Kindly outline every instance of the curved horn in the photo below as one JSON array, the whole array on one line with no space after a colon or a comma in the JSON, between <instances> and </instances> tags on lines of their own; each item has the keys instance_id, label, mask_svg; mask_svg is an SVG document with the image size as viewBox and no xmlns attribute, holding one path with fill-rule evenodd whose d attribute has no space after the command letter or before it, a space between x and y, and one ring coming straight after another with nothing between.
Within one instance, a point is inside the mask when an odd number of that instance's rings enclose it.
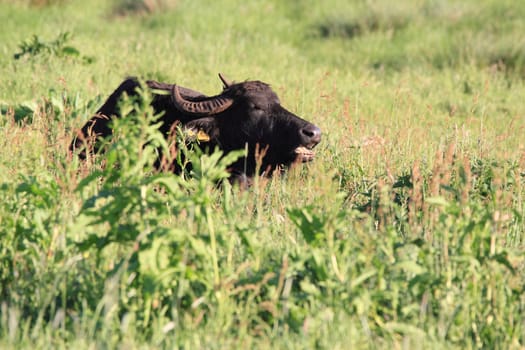
<instances>
[{"instance_id":1,"label":"curved horn","mask_svg":"<svg viewBox=\"0 0 525 350\"><path fill-rule=\"evenodd\" d=\"M173 85L172 92L172 99L175 106L180 112L195 116L207 116L217 114L222 112L229 108L233 103L233 98L224 97L220 95L203 99L199 101L190 101L181 96L178 85Z\"/></svg>"},{"instance_id":2,"label":"curved horn","mask_svg":"<svg viewBox=\"0 0 525 350\"><path fill-rule=\"evenodd\" d=\"M233 81L231 81L226 78L220 73L218 73L220 80L223 82L224 88L229 88L233 83Z\"/></svg>"}]
</instances>

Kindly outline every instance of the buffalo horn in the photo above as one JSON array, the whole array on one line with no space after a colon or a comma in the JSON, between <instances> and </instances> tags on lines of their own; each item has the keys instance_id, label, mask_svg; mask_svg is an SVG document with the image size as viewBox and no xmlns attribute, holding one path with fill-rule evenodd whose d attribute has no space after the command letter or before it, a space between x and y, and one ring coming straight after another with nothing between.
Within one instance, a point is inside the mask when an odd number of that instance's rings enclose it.
<instances>
[{"instance_id":1,"label":"buffalo horn","mask_svg":"<svg viewBox=\"0 0 525 350\"><path fill-rule=\"evenodd\" d=\"M233 83L232 81L228 80L225 76L220 73L218 73L220 79L223 83L225 89L230 87Z\"/></svg>"},{"instance_id":2,"label":"buffalo horn","mask_svg":"<svg viewBox=\"0 0 525 350\"><path fill-rule=\"evenodd\" d=\"M222 112L229 108L233 103L233 99L225 97L220 95L203 99L199 101L193 101L187 100L181 96L178 85L174 85L172 89L172 96L173 102L175 106L180 112L191 115L198 116L207 116L217 114Z\"/></svg>"}]
</instances>

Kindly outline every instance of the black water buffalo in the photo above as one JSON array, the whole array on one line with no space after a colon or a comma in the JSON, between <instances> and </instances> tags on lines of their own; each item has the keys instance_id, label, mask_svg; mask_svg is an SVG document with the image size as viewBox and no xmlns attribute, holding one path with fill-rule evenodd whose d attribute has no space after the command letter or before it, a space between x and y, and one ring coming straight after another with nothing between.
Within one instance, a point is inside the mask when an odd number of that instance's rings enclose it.
<instances>
[{"instance_id":1,"label":"black water buffalo","mask_svg":"<svg viewBox=\"0 0 525 350\"><path fill-rule=\"evenodd\" d=\"M174 124L179 125L184 129L206 134L206 142L202 145L204 149L213 150L216 146L226 153L233 150L247 149L247 156L239 160L229 169L233 179L248 179L254 176L257 168L256 159L257 148L266 150L259 169L261 173L270 174L276 169L288 166L293 163L312 161L315 155L313 148L321 141L321 130L315 125L304 120L282 107L278 97L268 84L258 81L249 81L238 83L231 83L219 74L224 86L222 93L210 97L196 91L172 84L167 84L151 81L145 82L153 95L151 104L156 113L162 113L160 130L167 136L172 132ZM97 143L93 142L96 138L111 136L110 119L120 116L118 105L123 94L136 95L140 84L137 79L129 78L120 85L91 119L82 128L71 144L71 149L78 152L81 157L85 155L86 150L92 152L97 150Z\"/></svg>"}]
</instances>

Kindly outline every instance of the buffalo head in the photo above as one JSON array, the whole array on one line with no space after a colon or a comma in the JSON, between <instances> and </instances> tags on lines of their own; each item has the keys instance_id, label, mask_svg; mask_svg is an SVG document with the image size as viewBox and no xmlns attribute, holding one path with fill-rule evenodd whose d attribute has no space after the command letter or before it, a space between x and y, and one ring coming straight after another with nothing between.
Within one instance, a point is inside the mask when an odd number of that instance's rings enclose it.
<instances>
[{"instance_id":1,"label":"buffalo head","mask_svg":"<svg viewBox=\"0 0 525 350\"><path fill-rule=\"evenodd\" d=\"M180 112L195 118L186 126L210 124L205 131L211 131L211 137L224 151L228 151L248 147L248 156L244 161L243 167L246 171L248 176L254 175L255 167L255 156L256 148L264 149L265 153L260 169L264 171L272 170L281 165L289 165L295 162L304 162L313 160L315 154L313 148L321 141L321 129L290 112L281 105L278 97L268 84L258 81L250 81L234 84L221 77L225 86L221 94L196 101L184 98L175 84L172 89L172 95L173 103Z\"/></svg>"}]
</instances>

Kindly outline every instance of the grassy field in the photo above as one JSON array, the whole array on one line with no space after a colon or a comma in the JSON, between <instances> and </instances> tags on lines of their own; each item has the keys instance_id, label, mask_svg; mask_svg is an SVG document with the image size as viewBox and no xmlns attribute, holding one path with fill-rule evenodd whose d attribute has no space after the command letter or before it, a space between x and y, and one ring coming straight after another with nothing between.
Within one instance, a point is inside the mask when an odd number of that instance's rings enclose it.
<instances>
[{"instance_id":1,"label":"grassy field","mask_svg":"<svg viewBox=\"0 0 525 350\"><path fill-rule=\"evenodd\" d=\"M184 348L389 349L454 348L525 349L525 3L512 0L362 0L288 1L91 0L0 0L0 348ZM147 108L115 125L120 136L107 155L85 164L68 155L69 140L125 77L132 75L183 85L211 95L221 90L218 71L235 80L257 79L270 83L288 109L320 126L324 133L315 161L268 180L260 177L248 191L213 185L225 175L226 158L194 155L195 175L189 179L153 171L148 145L158 134L147 122L153 117Z\"/></svg>"}]
</instances>

